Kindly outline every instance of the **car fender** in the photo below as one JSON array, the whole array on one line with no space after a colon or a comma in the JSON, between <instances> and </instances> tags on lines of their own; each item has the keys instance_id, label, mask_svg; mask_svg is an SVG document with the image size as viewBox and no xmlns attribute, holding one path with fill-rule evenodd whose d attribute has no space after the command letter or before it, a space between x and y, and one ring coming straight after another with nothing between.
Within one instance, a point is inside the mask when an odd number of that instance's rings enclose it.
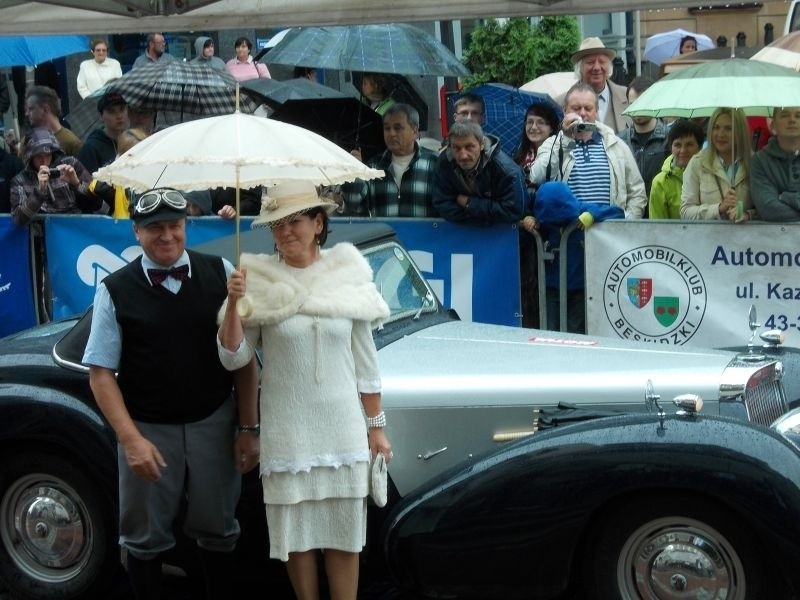
<instances>
[{"instance_id":1,"label":"car fender","mask_svg":"<svg viewBox=\"0 0 800 600\"><path fill-rule=\"evenodd\" d=\"M386 522L384 545L390 572L400 587L433 595L451 594L479 598L551 597L567 589L580 554L583 536L605 509L624 498L649 496L678 491L689 502L699 495L723 503L748 525L783 576L793 571L800 548L800 457L796 448L783 437L766 428L723 417L670 416L661 421L653 414L610 417L558 428L510 444L471 464L450 470L399 503Z\"/></svg>"},{"instance_id":2,"label":"car fender","mask_svg":"<svg viewBox=\"0 0 800 600\"><path fill-rule=\"evenodd\" d=\"M4 416L0 423L0 452L12 453L22 446L46 447L73 457L78 465L85 467L91 466L93 478L106 483L111 498L116 499L117 448L113 432L95 407L86 404L79 394L74 396L54 389L22 384L16 384L0 389L0 410ZM76 385L89 387L86 383L76 381Z\"/></svg>"}]
</instances>

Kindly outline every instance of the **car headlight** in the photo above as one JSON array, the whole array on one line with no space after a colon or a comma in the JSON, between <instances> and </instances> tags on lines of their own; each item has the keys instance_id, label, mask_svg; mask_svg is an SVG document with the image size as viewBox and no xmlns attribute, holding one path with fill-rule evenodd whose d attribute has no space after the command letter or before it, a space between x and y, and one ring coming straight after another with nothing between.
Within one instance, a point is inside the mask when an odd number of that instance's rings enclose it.
<instances>
[{"instance_id":1,"label":"car headlight","mask_svg":"<svg viewBox=\"0 0 800 600\"><path fill-rule=\"evenodd\" d=\"M772 426L777 432L783 435L789 435L800 436L800 408L796 408L775 420Z\"/></svg>"}]
</instances>

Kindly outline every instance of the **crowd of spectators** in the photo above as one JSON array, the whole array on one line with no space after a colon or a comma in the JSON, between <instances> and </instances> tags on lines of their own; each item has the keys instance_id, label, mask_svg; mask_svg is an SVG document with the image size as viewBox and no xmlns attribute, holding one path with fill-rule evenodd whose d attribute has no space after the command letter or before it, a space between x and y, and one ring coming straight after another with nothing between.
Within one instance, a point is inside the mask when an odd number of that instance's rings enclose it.
<instances>
[{"instance_id":1,"label":"crowd of spectators","mask_svg":"<svg viewBox=\"0 0 800 600\"><path fill-rule=\"evenodd\" d=\"M365 217L439 217L466 225L518 224L519 228L523 323L559 328L561 288L566 286L568 330L585 331L582 229L606 218L724 220L739 223L754 220L779 221L800 220L800 107L776 107L769 124L773 138L755 155L748 124L742 111L720 106L708 120L665 120L649 117L628 117L622 112L655 83L646 77L636 77L625 89L610 80L615 52L598 38L586 38L571 57L579 81L557 100L565 115L560 119L553 105L543 102L529 106L520 125L518 146L511 157L502 151L497 138L484 132L486 106L482 96L466 91L455 100L451 125L438 153L420 144L420 115L415 107L392 97L392 78L380 73L362 73L359 84L362 101L382 116L386 150L370 158L366 164L385 173L384 179L351 182L336 190L341 214ZM11 213L20 226L29 223L36 213L89 212L128 218L131 192L96 182L90 175L155 130L155 112L128 105L122 94L104 93L97 103L100 125L82 141L62 123L61 102L55 91L47 86L31 86L25 96L25 131L19 146L19 155L0 147L0 211ZM226 62L215 55L214 39L200 35L195 41L195 61L229 73L239 80L271 76L266 66L251 56L253 44L246 36L235 40L235 57ZM108 56L108 44L102 40L92 40L93 58L82 63L76 83L83 98L120 76L119 62ZM233 217L232 190L216 189L189 195L189 214ZM134 67L174 60L161 33L150 33L144 53L135 60ZM569 233L567 282L559 281L555 248L568 225L575 224L579 231ZM580 220L545 222L536 215L572 215L550 211L553 201L581 207ZM536 282L540 276L546 278L548 323L538 323ZM244 190L241 214L258 214L262 189ZM546 248L546 273L536 273L535 235L541 236ZM298 66L294 76L316 79L316 70ZM543 205L538 190L551 181L564 186L550 186ZM692 50L693 39L682 40L681 52ZM351 152L361 160L358 147Z\"/></svg>"}]
</instances>

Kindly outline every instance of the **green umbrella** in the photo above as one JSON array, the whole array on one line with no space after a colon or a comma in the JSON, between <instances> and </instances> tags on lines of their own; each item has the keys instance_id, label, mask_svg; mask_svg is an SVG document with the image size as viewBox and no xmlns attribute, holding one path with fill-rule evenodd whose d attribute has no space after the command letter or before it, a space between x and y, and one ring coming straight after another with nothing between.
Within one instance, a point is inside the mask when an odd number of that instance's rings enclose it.
<instances>
[{"instance_id":1,"label":"green umbrella","mask_svg":"<svg viewBox=\"0 0 800 600\"><path fill-rule=\"evenodd\" d=\"M800 73L784 67L756 61L733 58L702 63L673 73L659 80L637 98L623 113L630 116L679 117L687 118L709 116L719 107L741 108L748 116L771 116L773 106L796 106L800 104Z\"/></svg>"}]
</instances>

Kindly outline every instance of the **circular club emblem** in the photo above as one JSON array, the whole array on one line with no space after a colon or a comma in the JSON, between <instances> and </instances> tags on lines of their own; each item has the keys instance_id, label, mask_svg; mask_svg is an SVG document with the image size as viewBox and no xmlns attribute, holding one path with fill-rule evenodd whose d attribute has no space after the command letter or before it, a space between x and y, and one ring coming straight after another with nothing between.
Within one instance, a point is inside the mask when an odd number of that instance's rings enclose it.
<instances>
[{"instance_id":1,"label":"circular club emblem","mask_svg":"<svg viewBox=\"0 0 800 600\"><path fill-rule=\"evenodd\" d=\"M643 246L626 252L615 259L606 274L603 289L603 300L607 319L620 338L677 345L685 344L696 332L703 318L707 302L706 286L700 272L691 260L680 252L664 246Z\"/></svg>"}]
</instances>

